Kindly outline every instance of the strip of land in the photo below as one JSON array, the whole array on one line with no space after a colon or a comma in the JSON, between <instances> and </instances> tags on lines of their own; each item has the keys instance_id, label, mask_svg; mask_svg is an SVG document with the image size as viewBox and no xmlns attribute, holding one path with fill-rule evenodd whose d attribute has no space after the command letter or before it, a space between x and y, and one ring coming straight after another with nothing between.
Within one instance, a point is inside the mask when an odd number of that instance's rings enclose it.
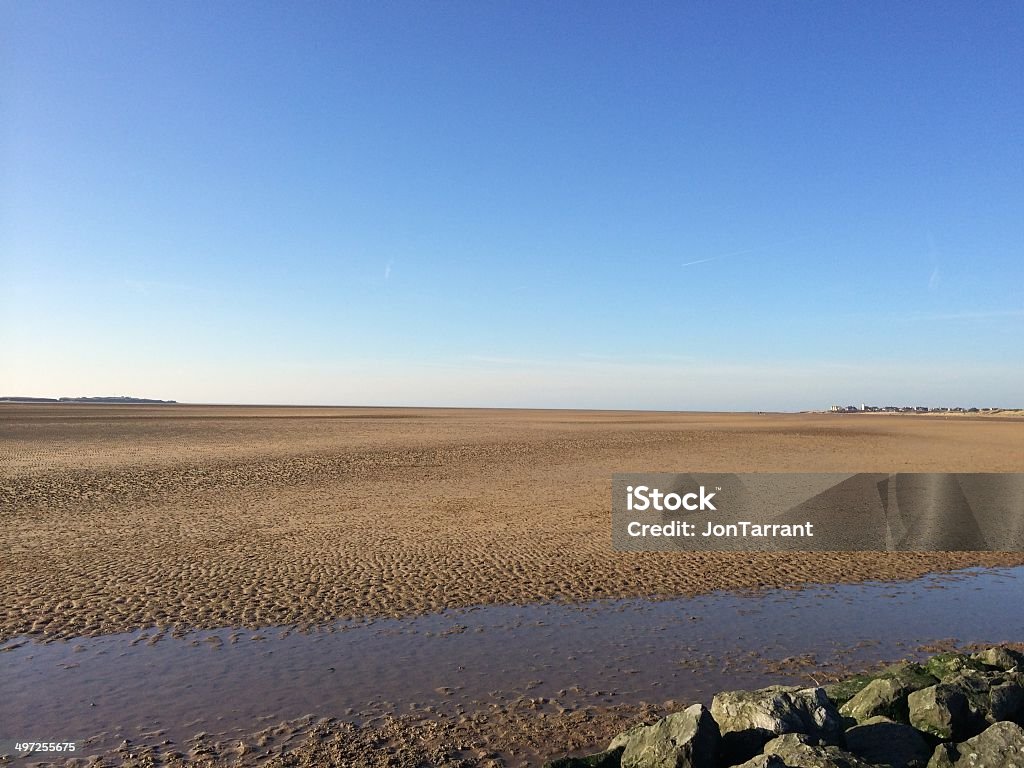
<instances>
[{"instance_id":1,"label":"strip of land","mask_svg":"<svg viewBox=\"0 0 1024 768\"><path fill-rule=\"evenodd\" d=\"M713 590L911 577L965 566L1023 564L1024 555L991 553L614 553L610 541L610 481L613 472L650 471L1024 472L1024 420L989 418L924 419L890 414L843 418L828 414L744 414L416 409L207 407L174 405L0 404L0 639L31 633L40 638L93 635L151 626L183 630L224 626L319 625L340 618L408 615L479 604L693 594Z\"/></svg>"}]
</instances>

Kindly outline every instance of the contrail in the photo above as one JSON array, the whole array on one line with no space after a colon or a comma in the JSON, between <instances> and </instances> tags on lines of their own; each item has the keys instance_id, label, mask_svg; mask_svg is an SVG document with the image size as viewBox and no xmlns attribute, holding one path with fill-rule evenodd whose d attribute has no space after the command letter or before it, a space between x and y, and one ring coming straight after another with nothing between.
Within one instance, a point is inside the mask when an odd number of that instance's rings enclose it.
<instances>
[{"instance_id":1,"label":"contrail","mask_svg":"<svg viewBox=\"0 0 1024 768\"><path fill-rule=\"evenodd\" d=\"M774 248L809 239L809 236L800 236L783 241L744 249L711 257L691 261L681 264L679 268L691 266L716 260L749 254Z\"/></svg>"},{"instance_id":2,"label":"contrail","mask_svg":"<svg viewBox=\"0 0 1024 768\"><path fill-rule=\"evenodd\" d=\"M708 262L716 260L718 257L716 256L692 261L681 264L680 267L686 267Z\"/></svg>"}]
</instances>

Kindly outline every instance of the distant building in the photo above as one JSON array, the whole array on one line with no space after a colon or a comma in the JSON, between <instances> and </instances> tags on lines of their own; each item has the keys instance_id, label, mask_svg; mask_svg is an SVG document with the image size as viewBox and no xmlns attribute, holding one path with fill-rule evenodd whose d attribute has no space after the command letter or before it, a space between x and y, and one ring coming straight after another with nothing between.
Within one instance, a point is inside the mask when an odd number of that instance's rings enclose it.
<instances>
[{"instance_id":1,"label":"distant building","mask_svg":"<svg viewBox=\"0 0 1024 768\"><path fill-rule=\"evenodd\" d=\"M891 405L879 406L862 403L859 409L856 405L843 406L836 404L830 406L829 411L833 413L938 413L946 414L987 413L999 412L1003 409L991 407L967 407L957 406L953 407L947 406L928 407L924 406L901 406Z\"/></svg>"}]
</instances>

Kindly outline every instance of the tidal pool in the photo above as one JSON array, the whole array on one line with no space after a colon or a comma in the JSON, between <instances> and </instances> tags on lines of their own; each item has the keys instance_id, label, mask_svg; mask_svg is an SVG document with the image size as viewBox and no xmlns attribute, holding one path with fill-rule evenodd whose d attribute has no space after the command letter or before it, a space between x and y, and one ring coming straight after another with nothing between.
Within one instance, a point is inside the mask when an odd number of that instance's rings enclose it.
<instances>
[{"instance_id":1,"label":"tidal pool","mask_svg":"<svg viewBox=\"0 0 1024 768\"><path fill-rule=\"evenodd\" d=\"M481 607L403 619L345 622L307 633L279 627L258 630L227 628L175 637L155 630L43 643L24 637L8 640L0 649L0 738L85 742L84 755L112 750L124 739L162 737L178 743L200 731L223 735L250 732L266 724L311 714L363 723L381 715L432 711L462 713L527 697L552 699L562 706L708 701L716 691L785 682L812 684L822 673L856 671L879 661L926 655L929 646L945 643L994 643L1024 641L1024 568L966 570L901 582L817 586L743 594L723 593L666 600L611 600L588 603Z\"/></svg>"}]
</instances>

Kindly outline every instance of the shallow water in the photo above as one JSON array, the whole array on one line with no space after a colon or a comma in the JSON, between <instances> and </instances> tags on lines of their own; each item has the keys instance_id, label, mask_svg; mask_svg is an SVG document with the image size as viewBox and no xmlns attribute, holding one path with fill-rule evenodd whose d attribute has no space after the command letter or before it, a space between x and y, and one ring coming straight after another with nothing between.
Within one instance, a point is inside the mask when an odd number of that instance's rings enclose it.
<instances>
[{"instance_id":1,"label":"shallow water","mask_svg":"<svg viewBox=\"0 0 1024 768\"><path fill-rule=\"evenodd\" d=\"M112 749L124 739L169 739L179 744L199 731L221 734L250 732L270 723L308 714L364 722L380 715L435 709L456 714L532 696L552 699L562 706L705 701L721 689L754 687L777 682L809 683L821 671L856 670L878 661L923 654L928 644L950 640L968 644L1024 640L1024 568L974 569L903 582L809 587L798 591L776 590L747 595L724 593L662 601L620 600L573 605L490 606L398 620L338 624L331 629L306 633L277 628L258 631L233 629L193 632L181 639L148 631L48 643L17 638L0 646L0 738L87 741L85 755Z\"/></svg>"}]
</instances>

